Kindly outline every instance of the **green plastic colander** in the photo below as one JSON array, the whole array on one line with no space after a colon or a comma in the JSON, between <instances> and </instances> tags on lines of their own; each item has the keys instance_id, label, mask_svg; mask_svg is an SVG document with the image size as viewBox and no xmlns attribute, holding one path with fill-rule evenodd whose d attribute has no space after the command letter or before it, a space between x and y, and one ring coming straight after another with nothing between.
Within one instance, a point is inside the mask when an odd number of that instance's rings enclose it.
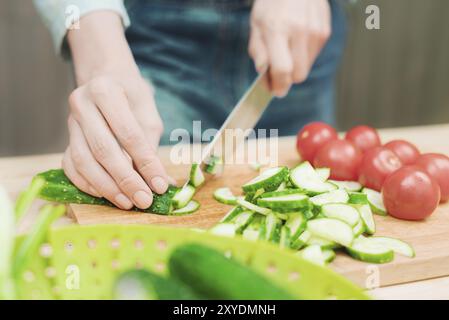
<instances>
[{"instance_id":1,"label":"green plastic colander","mask_svg":"<svg viewBox=\"0 0 449 320\"><path fill-rule=\"evenodd\" d=\"M318 266L300 258L289 251L267 243L249 241L239 238L226 238L194 230L144 225L98 225L94 226L66 226L49 231L46 241L33 256L21 275L18 276L17 291L19 299L111 299L115 277L126 269L143 268L162 274L167 272L166 264L172 250L177 245L192 242L204 244L219 250L268 277L291 292L297 299L367 299L368 297L362 290L349 281L327 268Z\"/></svg>"}]
</instances>

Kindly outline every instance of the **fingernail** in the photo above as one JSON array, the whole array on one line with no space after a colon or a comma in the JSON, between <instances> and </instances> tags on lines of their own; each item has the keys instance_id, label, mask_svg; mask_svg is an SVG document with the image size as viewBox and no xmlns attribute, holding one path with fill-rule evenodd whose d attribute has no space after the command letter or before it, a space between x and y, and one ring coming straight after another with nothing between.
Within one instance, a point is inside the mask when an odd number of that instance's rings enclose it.
<instances>
[{"instance_id":1,"label":"fingernail","mask_svg":"<svg viewBox=\"0 0 449 320\"><path fill-rule=\"evenodd\" d=\"M153 200L152 196L147 193L143 191L138 191L134 194L133 198L136 204L136 206L140 208L141 209L146 209L150 207L152 203Z\"/></svg>"},{"instance_id":2,"label":"fingernail","mask_svg":"<svg viewBox=\"0 0 449 320\"><path fill-rule=\"evenodd\" d=\"M116 203L122 208L125 209L131 209L133 206L132 202L123 194L118 194L115 198Z\"/></svg>"},{"instance_id":3,"label":"fingernail","mask_svg":"<svg viewBox=\"0 0 449 320\"><path fill-rule=\"evenodd\" d=\"M152 179L151 181L152 189L159 194L163 194L167 190L168 186L167 182L161 177L158 176L153 178Z\"/></svg>"},{"instance_id":4,"label":"fingernail","mask_svg":"<svg viewBox=\"0 0 449 320\"><path fill-rule=\"evenodd\" d=\"M90 185L89 189L89 193L94 196L97 197L101 197L100 193L92 187Z\"/></svg>"}]
</instances>

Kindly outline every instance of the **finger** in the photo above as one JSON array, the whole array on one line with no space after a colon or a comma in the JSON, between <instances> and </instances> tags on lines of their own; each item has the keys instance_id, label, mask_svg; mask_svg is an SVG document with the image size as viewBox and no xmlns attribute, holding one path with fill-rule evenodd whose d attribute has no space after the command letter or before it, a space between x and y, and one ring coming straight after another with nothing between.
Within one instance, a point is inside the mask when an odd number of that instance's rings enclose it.
<instances>
[{"instance_id":1,"label":"finger","mask_svg":"<svg viewBox=\"0 0 449 320\"><path fill-rule=\"evenodd\" d=\"M309 56L310 52L308 48L307 39L305 34L296 34L294 38L291 39L291 50L294 63L293 76L293 81L296 83L300 83L305 81L309 73L310 69L310 61Z\"/></svg>"},{"instance_id":2,"label":"finger","mask_svg":"<svg viewBox=\"0 0 449 320\"><path fill-rule=\"evenodd\" d=\"M62 166L66 175L70 180L72 182L82 191L96 197L101 197L101 194L92 186L79 174L74 165L71 158L70 147L66 151L62 162Z\"/></svg>"},{"instance_id":3,"label":"finger","mask_svg":"<svg viewBox=\"0 0 449 320\"><path fill-rule=\"evenodd\" d=\"M120 146L109 128L108 124L94 104L88 99L80 101L71 101L77 106L71 108L76 121L80 126L84 136L94 157L104 168L114 180L118 186L129 199L133 201L136 206L142 209L148 208L152 202L152 192L140 175L136 172L125 156ZM98 95L109 95L110 88L102 85L96 89Z\"/></svg>"},{"instance_id":4,"label":"finger","mask_svg":"<svg viewBox=\"0 0 449 320\"><path fill-rule=\"evenodd\" d=\"M269 57L270 74L272 90L277 97L282 97L286 95L293 81L292 73L293 71L293 63L289 46L289 42L287 37L284 34L276 32L269 31L265 34L264 38Z\"/></svg>"},{"instance_id":5,"label":"finger","mask_svg":"<svg viewBox=\"0 0 449 320\"><path fill-rule=\"evenodd\" d=\"M82 177L99 192L99 194L107 199L122 209L130 209L133 207L133 203L129 199L120 189L112 178L96 160L93 156L79 125L73 118L69 118L70 146L70 159L74 166Z\"/></svg>"},{"instance_id":6,"label":"finger","mask_svg":"<svg viewBox=\"0 0 449 320\"><path fill-rule=\"evenodd\" d=\"M257 72L262 72L267 67L268 63L268 55L263 39L262 35L257 27L252 27L250 37L248 51L251 58L253 59Z\"/></svg>"},{"instance_id":7,"label":"finger","mask_svg":"<svg viewBox=\"0 0 449 320\"><path fill-rule=\"evenodd\" d=\"M155 192L162 194L167 191L168 185L165 171L161 163L156 154L156 149L151 145L159 142L160 132L154 132L152 136L156 141L150 143L131 110L127 98L121 89L118 87L107 95L96 95L94 98L97 106L106 120L115 136L126 151L131 157L138 171ZM141 116L149 119L154 118L155 113L147 112ZM150 110L147 106L146 110Z\"/></svg>"}]
</instances>

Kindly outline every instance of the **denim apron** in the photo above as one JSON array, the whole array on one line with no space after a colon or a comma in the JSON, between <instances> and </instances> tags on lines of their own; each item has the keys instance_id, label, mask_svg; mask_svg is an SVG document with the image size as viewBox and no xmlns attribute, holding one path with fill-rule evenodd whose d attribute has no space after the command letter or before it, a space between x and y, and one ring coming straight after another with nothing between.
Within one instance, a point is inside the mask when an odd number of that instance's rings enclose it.
<instances>
[{"instance_id":1,"label":"denim apron","mask_svg":"<svg viewBox=\"0 0 449 320\"><path fill-rule=\"evenodd\" d=\"M252 1L246 0L126 0L125 2L132 24L127 30L126 35L134 56L143 76L149 80L155 88L155 100L165 128L161 143L166 144L178 142L170 140L170 134L174 129L183 128L192 133L192 121L201 120L201 129L219 128L233 107L257 75L253 62L248 55L249 21ZM317 59L307 80L302 84L293 86L287 97L273 101L256 127L266 129L279 129L279 135L292 135L307 122L314 121L325 121L332 124L334 120L334 81L339 61L343 52L345 36L345 19L343 9L336 0L330 0L332 11L332 22L333 32L330 40Z\"/></svg>"}]
</instances>

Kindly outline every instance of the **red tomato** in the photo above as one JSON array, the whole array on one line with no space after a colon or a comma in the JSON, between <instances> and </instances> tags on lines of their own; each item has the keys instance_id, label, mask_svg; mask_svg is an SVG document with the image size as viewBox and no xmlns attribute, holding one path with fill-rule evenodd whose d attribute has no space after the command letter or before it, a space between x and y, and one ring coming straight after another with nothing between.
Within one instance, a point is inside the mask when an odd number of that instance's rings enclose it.
<instances>
[{"instance_id":1,"label":"red tomato","mask_svg":"<svg viewBox=\"0 0 449 320\"><path fill-rule=\"evenodd\" d=\"M415 166L407 166L400 169L388 177L385 181L382 191L384 204L389 214L397 218L407 220L423 220L432 214L437 207L440 200L440 189L438 183L425 172L421 167Z\"/></svg>"},{"instance_id":2,"label":"red tomato","mask_svg":"<svg viewBox=\"0 0 449 320\"><path fill-rule=\"evenodd\" d=\"M381 145L381 141L379 136L377 132L374 128L367 126L357 126L346 132L345 139L355 143L353 144L363 152L373 148Z\"/></svg>"},{"instance_id":3,"label":"red tomato","mask_svg":"<svg viewBox=\"0 0 449 320\"><path fill-rule=\"evenodd\" d=\"M391 174L400 168L402 164L399 158L390 150L383 147L376 147L378 148L371 149L366 152L363 157L359 172L359 182L364 186L379 191L381 190L384 180Z\"/></svg>"},{"instance_id":4,"label":"red tomato","mask_svg":"<svg viewBox=\"0 0 449 320\"><path fill-rule=\"evenodd\" d=\"M420 153L416 146L404 140L393 140L384 145L385 148L389 149L395 153L399 158L404 165L407 165L414 164L418 158L420 154Z\"/></svg>"},{"instance_id":5,"label":"red tomato","mask_svg":"<svg viewBox=\"0 0 449 320\"><path fill-rule=\"evenodd\" d=\"M334 128L324 123L320 122L313 122L303 127L297 134L297 150L300 155L302 160L312 162L318 150L328 142L332 140L338 139L338 134Z\"/></svg>"},{"instance_id":6,"label":"red tomato","mask_svg":"<svg viewBox=\"0 0 449 320\"><path fill-rule=\"evenodd\" d=\"M313 163L316 168L326 167L331 169L331 173L330 178L335 180L352 181L357 180L359 167L362 159L362 154L359 149L354 146L354 144L346 140L333 140L324 145L317 153Z\"/></svg>"},{"instance_id":7,"label":"red tomato","mask_svg":"<svg viewBox=\"0 0 449 320\"><path fill-rule=\"evenodd\" d=\"M441 201L445 202L449 200L449 158L442 154L422 154L416 162L416 165L424 169L430 176L436 180L440 187L441 191Z\"/></svg>"}]
</instances>

